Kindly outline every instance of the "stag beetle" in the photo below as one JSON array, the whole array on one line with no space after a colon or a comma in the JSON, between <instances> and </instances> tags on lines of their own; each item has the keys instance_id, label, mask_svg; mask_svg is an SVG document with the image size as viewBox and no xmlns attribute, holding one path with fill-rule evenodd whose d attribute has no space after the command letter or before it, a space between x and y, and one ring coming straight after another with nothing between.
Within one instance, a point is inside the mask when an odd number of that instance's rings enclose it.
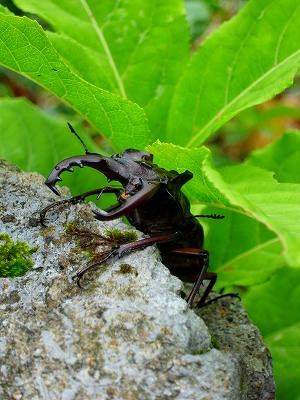
<instances>
[{"instance_id":1,"label":"stag beetle","mask_svg":"<svg viewBox=\"0 0 300 400\"><path fill-rule=\"evenodd\" d=\"M114 180L120 182L122 186L117 188L108 186L87 192L69 199L54 203L42 210L40 214L42 224L49 209L56 205L69 202L74 203L83 200L88 196L97 194L97 200L105 193L114 193L117 198L117 203L104 210L100 209L93 211L96 219L102 221L107 221L126 216L130 224L148 236L148 238L121 245L111 250L109 254L101 260L84 268L74 276L80 287L80 279L86 272L94 269L114 256L121 257L126 253L151 245L156 244L160 252L163 262L170 270L172 274L187 282L194 282L194 285L187 299L187 304L191 306L200 286L204 280L210 280L202 296L196 306L201 307L208 304L217 299L228 295L223 295L205 303L207 297L216 282L217 274L213 272L207 272L209 264L209 252L203 249L203 242L204 238L203 229L197 218L202 217L217 219L223 218L223 216L215 215L192 215L190 211L190 202L181 190L182 186L192 178L193 174L187 170L181 174L173 170L168 171L153 163L153 155L145 151L130 149L125 150L120 154L115 154L109 157L89 152L85 144L69 123L70 130L79 139L85 150L85 154L64 159L55 166L45 183L57 196L61 194L55 186L57 182L62 180L59 175L65 171L74 171L72 167L77 166L82 167L86 166L96 169L105 175L109 181Z\"/></svg>"}]
</instances>

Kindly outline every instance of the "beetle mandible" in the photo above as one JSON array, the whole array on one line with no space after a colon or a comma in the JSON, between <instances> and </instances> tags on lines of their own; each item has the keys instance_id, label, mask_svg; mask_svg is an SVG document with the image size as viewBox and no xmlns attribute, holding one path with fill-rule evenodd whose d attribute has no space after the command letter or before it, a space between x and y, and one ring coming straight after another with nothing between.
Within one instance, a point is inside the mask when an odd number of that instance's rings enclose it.
<instances>
[{"instance_id":1,"label":"beetle mandible","mask_svg":"<svg viewBox=\"0 0 300 400\"><path fill-rule=\"evenodd\" d=\"M74 276L80 287L80 280L86 272L95 269L112 257L121 257L125 254L150 245L156 244L160 252L164 264L169 268L170 272L186 282L194 282L194 285L186 301L191 307L202 282L207 279L209 282L196 307L202 307L217 299L230 295L236 296L236 294L225 294L207 302L205 300L216 282L217 274L213 272L208 272L209 262L209 252L203 249L204 234L202 226L196 218L203 217L217 219L224 218L219 215L192 215L190 209L190 202L181 190L182 186L192 178L193 174L187 170L181 174L173 170L168 171L153 163L153 155L145 151L130 149L125 150L120 154L114 154L110 158L97 153L89 152L83 141L75 131L72 126L68 123L70 129L84 146L85 154L64 159L55 166L45 183L56 195L61 195L55 184L62 180L59 175L65 171L73 172L73 166L82 167L86 166L96 169L105 175L109 181L114 180L120 182L122 186L117 188L108 186L93 190L71 198L54 203L42 210L40 214L42 224L48 210L58 204L80 201L91 195L97 194L97 200L105 193L114 193L117 198L117 203L105 210L99 209L93 212L96 219L102 221L108 221L125 216L131 225L149 237L131 243L123 244L111 250L109 254L101 260L84 268Z\"/></svg>"}]
</instances>

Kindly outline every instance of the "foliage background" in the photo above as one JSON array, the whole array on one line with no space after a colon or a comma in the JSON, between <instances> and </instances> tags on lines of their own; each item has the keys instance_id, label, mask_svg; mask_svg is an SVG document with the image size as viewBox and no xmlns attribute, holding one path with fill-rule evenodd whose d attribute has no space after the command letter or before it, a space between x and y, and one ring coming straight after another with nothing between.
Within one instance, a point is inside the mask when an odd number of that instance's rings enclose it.
<instances>
[{"instance_id":1,"label":"foliage background","mask_svg":"<svg viewBox=\"0 0 300 400\"><path fill-rule=\"evenodd\" d=\"M77 0L71 3L64 0L1 0L0 5L0 139L0 157L15 163L25 170L40 172L46 176L54 165L63 158L83 152L81 146L67 131L66 121L70 121L86 141L90 150L107 154L130 147L150 149L154 154L156 162L167 168L182 171L190 168L195 178L185 188L195 213L222 213L227 217L222 221L205 222L206 239L205 246L211 253L211 269L219 273L218 288L239 290L250 316L259 327L272 353L279 400L300 400L300 319L299 315L300 297L300 227L299 220L300 180L299 176L300 144L299 78L295 75L300 65L299 28L300 10L295 0L199 0L147 2L142 0L128 2ZM75 194L104 184L95 172L84 169L62 177Z\"/></svg>"}]
</instances>

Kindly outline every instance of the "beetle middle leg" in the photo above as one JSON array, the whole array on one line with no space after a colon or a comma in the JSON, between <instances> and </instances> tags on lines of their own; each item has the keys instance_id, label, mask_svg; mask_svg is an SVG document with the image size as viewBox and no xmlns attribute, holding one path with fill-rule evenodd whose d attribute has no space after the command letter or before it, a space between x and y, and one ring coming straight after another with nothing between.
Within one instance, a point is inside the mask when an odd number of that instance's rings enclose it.
<instances>
[{"instance_id":1,"label":"beetle middle leg","mask_svg":"<svg viewBox=\"0 0 300 400\"><path fill-rule=\"evenodd\" d=\"M164 234L155 236L129 243L123 244L115 248L111 251L105 254L105 256L100 260L94 263L89 265L78 272L72 279L76 280L77 285L81 288L80 281L81 279L86 272L96 270L99 266L107 261L111 258L116 257L121 258L123 255L131 253L133 251L140 249L159 243L165 243L174 241L179 238L177 233L168 233Z\"/></svg>"}]
</instances>

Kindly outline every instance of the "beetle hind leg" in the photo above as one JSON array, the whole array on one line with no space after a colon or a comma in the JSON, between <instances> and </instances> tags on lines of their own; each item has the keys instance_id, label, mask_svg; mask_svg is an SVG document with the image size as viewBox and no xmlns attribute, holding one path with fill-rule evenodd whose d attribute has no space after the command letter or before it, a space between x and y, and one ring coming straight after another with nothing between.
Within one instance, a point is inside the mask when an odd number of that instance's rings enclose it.
<instances>
[{"instance_id":1,"label":"beetle hind leg","mask_svg":"<svg viewBox=\"0 0 300 400\"><path fill-rule=\"evenodd\" d=\"M241 302L241 298L238 293L228 293L217 296L211 300L205 301L208 295L212 289L216 281L217 275L216 273L207 273L204 279L206 280L210 280L209 284L207 285L206 289L199 302L197 303L196 308L201 308L209 305L223 298L230 297L236 298L240 300Z\"/></svg>"},{"instance_id":2,"label":"beetle hind leg","mask_svg":"<svg viewBox=\"0 0 300 400\"><path fill-rule=\"evenodd\" d=\"M188 271L187 270L185 263L179 262L177 266L173 262L167 264L173 265L170 269L171 273L175 274L181 279L185 281L191 282L193 278L194 284L193 287L187 299L186 300L189 306L192 308L195 297L199 292L199 290L204 280L208 280L209 282L195 307L196 308L201 308L210 304L222 298L227 297L234 297L241 298L235 293L230 293L218 296L206 302L207 298L214 286L216 282L217 278L217 274L213 272L207 272L209 265L209 254L206 250L202 250L195 248L180 248L176 249L172 249L169 254L180 255L184 256L190 258L188 259L196 258L198 265L200 264L200 268L198 270L198 276L195 273L194 267ZM191 276L187 281L186 276L190 273ZM193 277L196 275L196 281Z\"/></svg>"},{"instance_id":3,"label":"beetle hind leg","mask_svg":"<svg viewBox=\"0 0 300 400\"><path fill-rule=\"evenodd\" d=\"M209 264L209 255L208 251L197 248L175 248L163 253L162 262L169 267L171 273L177 276L182 280L188 282L195 282L192 289L186 300L189 307L192 307L195 297L198 293L206 274ZM210 293L208 292L206 296Z\"/></svg>"}]
</instances>

